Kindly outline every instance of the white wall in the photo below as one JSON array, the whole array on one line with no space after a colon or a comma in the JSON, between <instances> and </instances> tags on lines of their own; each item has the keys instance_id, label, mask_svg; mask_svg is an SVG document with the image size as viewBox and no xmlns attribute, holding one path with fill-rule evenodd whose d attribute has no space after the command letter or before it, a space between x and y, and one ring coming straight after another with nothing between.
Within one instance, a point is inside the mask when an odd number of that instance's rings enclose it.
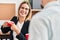
<instances>
[{"instance_id":1,"label":"white wall","mask_svg":"<svg viewBox=\"0 0 60 40\"><path fill-rule=\"evenodd\" d=\"M4 3L13 4L11 3L16 4L16 14L17 16L18 8L18 7L23 0L0 0L0 3Z\"/></svg>"},{"instance_id":2,"label":"white wall","mask_svg":"<svg viewBox=\"0 0 60 40\"><path fill-rule=\"evenodd\" d=\"M40 9L41 8L40 4L41 6L41 0L33 0L33 4L32 2L33 6L33 9Z\"/></svg>"}]
</instances>

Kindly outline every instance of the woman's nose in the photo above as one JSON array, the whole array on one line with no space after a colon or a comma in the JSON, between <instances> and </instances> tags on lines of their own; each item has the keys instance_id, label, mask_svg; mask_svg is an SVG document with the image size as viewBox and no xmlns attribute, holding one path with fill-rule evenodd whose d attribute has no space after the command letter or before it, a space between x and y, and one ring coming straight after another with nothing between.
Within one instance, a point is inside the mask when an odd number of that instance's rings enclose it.
<instances>
[{"instance_id":1,"label":"woman's nose","mask_svg":"<svg viewBox=\"0 0 60 40\"><path fill-rule=\"evenodd\" d=\"M23 13L24 12L27 10L23 9Z\"/></svg>"}]
</instances>

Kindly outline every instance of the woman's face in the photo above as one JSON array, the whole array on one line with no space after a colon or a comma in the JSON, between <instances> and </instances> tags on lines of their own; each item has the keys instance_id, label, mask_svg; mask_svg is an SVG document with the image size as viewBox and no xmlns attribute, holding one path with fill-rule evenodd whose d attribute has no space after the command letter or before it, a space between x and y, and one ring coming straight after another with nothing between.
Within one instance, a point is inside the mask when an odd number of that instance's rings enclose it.
<instances>
[{"instance_id":1,"label":"woman's face","mask_svg":"<svg viewBox=\"0 0 60 40\"><path fill-rule=\"evenodd\" d=\"M22 4L22 5L19 11L19 15L22 17L26 17L28 14L29 10L29 6L26 4Z\"/></svg>"}]
</instances>

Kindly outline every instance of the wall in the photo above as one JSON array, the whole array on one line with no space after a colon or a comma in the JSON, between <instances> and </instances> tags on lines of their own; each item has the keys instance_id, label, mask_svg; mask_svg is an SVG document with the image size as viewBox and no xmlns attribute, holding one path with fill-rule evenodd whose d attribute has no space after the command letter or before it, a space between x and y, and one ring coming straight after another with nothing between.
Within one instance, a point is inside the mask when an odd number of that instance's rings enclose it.
<instances>
[{"instance_id":1,"label":"wall","mask_svg":"<svg viewBox=\"0 0 60 40\"><path fill-rule=\"evenodd\" d=\"M14 7L13 11L14 10L14 12L15 14L12 15L13 16L13 15L17 15L17 12L18 12L18 7L23 0L0 0L0 18L1 18L5 20L7 19L7 20L11 18L8 18L8 19L7 18L3 18L3 15L5 15L5 17L7 16L8 17L7 13L6 14L3 14L2 9L5 10L6 9L6 10L8 10L7 12L11 12L8 9L10 8L11 11L13 6ZM10 5L11 6L11 8L9 7L9 8L7 8L7 5ZM3 4L3 7L1 7L2 4ZM5 9L3 9L3 7L4 7ZM4 5L6 5L4 6ZM6 8L5 7L6 7ZM2 9L1 8L2 8ZM7 8L7 9L6 8ZM6 12L6 11L5 12ZM0 19L1 20L1 19Z\"/></svg>"},{"instance_id":2,"label":"wall","mask_svg":"<svg viewBox=\"0 0 60 40\"><path fill-rule=\"evenodd\" d=\"M41 0L32 0L33 2L32 1L33 9L40 9L41 8L40 3L41 5Z\"/></svg>"}]
</instances>

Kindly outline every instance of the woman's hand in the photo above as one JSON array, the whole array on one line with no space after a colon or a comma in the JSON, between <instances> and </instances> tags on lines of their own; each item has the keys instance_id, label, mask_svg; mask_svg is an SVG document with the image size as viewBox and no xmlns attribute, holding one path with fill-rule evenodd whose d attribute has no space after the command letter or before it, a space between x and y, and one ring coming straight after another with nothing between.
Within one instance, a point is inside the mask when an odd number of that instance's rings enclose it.
<instances>
[{"instance_id":1,"label":"woman's hand","mask_svg":"<svg viewBox=\"0 0 60 40\"><path fill-rule=\"evenodd\" d=\"M11 25L15 23L11 21L6 21L8 22L4 22L3 27L10 27L13 26Z\"/></svg>"},{"instance_id":2,"label":"woman's hand","mask_svg":"<svg viewBox=\"0 0 60 40\"><path fill-rule=\"evenodd\" d=\"M6 27L10 27L11 29L12 30L16 32L18 36L19 33L20 35L20 29L16 26L14 22L10 21L8 21L3 24L3 28Z\"/></svg>"},{"instance_id":3,"label":"woman's hand","mask_svg":"<svg viewBox=\"0 0 60 40\"><path fill-rule=\"evenodd\" d=\"M14 24L12 24L11 29L11 30L15 31L17 35L20 34L20 29Z\"/></svg>"},{"instance_id":4,"label":"woman's hand","mask_svg":"<svg viewBox=\"0 0 60 40\"><path fill-rule=\"evenodd\" d=\"M8 22L4 22L3 26L2 24L3 28L8 26L7 23Z\"/></svg>"}]
</instances>

